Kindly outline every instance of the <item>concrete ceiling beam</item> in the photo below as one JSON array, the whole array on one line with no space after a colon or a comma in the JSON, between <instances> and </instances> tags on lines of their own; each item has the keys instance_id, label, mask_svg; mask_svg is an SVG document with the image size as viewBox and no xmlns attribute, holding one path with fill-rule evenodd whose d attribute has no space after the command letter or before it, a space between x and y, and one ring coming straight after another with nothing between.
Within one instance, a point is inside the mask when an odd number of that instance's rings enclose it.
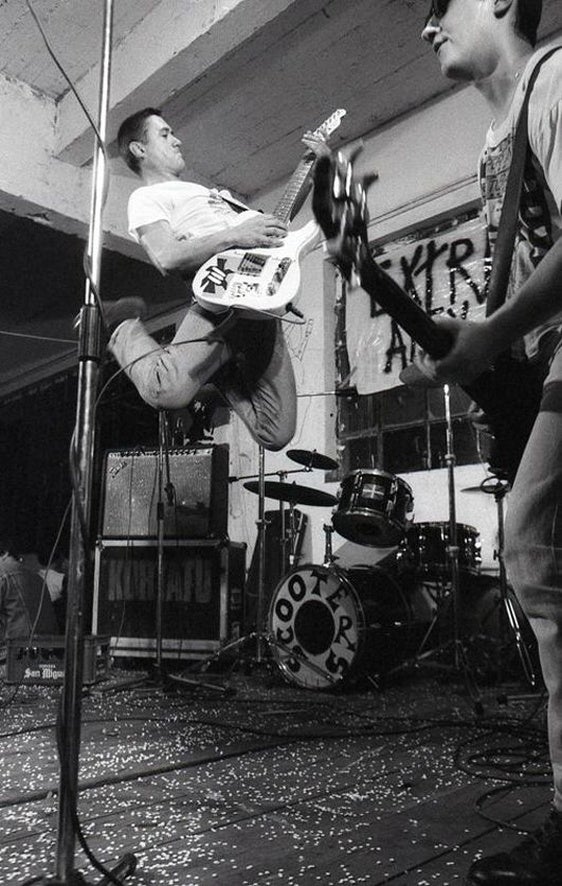
<instances>
[{"instance_id":1,"label":"concrete ceiling beam","mask_svg":"<svg viewBox=\"0 0 562 886\"><path fill-rule=\"evenodd\" d=\"M164 0L113 49L112 66L111 107L108 126L109 140L114 138L119 124L124 117L143 106L162 106L175 94L203 77L224 58L232 55L243 44L292 8L296 9L300 0ZM70 91L59 103L56 153L59 158L81 165L91 158L93 147L93 139L87 120ZM97 109L100 72L100 66L96 65L76 84L80 94L90 109Z\"/></svg>"}]
</instances>

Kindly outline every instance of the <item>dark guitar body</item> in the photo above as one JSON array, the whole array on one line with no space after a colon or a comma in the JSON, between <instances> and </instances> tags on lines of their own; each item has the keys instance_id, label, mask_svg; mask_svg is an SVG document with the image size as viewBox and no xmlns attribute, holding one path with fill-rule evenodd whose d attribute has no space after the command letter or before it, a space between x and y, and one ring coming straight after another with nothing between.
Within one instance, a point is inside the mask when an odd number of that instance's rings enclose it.
<instances>
[{"instance_id":1,"label":"dark guitar body","mask_svg":"<svg viewBox=\"0 0 562 886\"><path fill-rule=\"evenodd\" d=\"M507 356L501 356L491 370L485 372L470 384L461 386L486 414L493 438L489 464L491 472L505 478L512 484L536 418L538 414L542 393L542 388L546 372L544 367L519 361Z\"/></svg>"},{"instance_id":2,"label":"dark guitar body","mask_svg":"<svg viewBox=\"0 0 562 886\"><path fill-rule=\"evenodd\" d=\"M362 288L376 299L381 308L391 317L433 358L442 358L448 353L453 343L450 333L431 318L376 262L371 254L368 241L366 200L363 184L353 179L351 162L340 157L322 158L316 164L313 211L327 239L335 241L338 266L347 280L355 270ZM489 469L512 484L540 407L546 367L515 360L508 354L501 354L492 367L468 385L462 387L484 412L493 437L493 443Z\"/></svg>"},{"instance_id":3,"label":"dark guitar body","mask_svg":"<svg viewBox=\"0 0 562 886\"><path fill-rule=\"evenodd\" d=\"M492 369L486 371L463 389L486 414L493 437L489 469L512 484L539 409L545 372L545 367L516 360L508 354L502 354L496 360ZM435 358L445 357L452 345L450 334L437 324L397 283L380 269L365 246L357 252L360 281L363 288L374 296L383 309L429 354Z\"/></svg>"}]
</instances>

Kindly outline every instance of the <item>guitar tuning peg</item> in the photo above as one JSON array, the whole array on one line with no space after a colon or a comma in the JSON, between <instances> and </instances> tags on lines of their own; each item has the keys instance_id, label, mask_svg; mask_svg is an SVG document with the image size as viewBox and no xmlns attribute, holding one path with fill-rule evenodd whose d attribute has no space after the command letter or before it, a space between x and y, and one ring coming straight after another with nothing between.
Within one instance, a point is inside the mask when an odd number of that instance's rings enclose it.
<instances>
[{"instance_id":1,"label":"guitar tuning peg","mask_svg":"<svg viewBox=\"0 0 562 886\"><path fill-rule=\"evenodd\" d=\"M368 174L363 177L362 182L363 188L367 191L372 184L379 178L379 174L375 170L375 172Z\"/></svg>"},{"instance_id":2,"label":"guitar tuning peg","mask_svg":"<svg viewBox=\"0 0 562 886\"><path fill-rule=\"evenodd\" d=\"M364 144L361 142L352 152L349 159L349 162L353 165L358 156L360 155L363 150Z\"/></svg>"},{"instance_id":3,"label":"guitar tuning peg","mask_svg":"<svg viewBox=\"0 0 562 886\"><path fill-rule=\"evenodd\" d=\"M333 171L332 194L334 199L340 201L344 199L345 193L344 179L347 173L347 162L344 156L338 151L335 157L335 162L333 165Z\"/></svg>"}]
</instances>

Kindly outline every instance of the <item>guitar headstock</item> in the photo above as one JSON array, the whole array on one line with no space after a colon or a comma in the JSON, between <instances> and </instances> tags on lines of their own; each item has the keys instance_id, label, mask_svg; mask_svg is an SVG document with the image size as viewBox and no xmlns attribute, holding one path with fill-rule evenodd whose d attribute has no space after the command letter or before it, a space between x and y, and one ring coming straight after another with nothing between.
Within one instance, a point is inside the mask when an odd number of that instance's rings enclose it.
<instances>
[{"instance_id":1,"label":"guitar headstock","mask_svg":"<svg viewBox=\"0 0 562 886\"><path fill-rule=\"evenodd\" d=\"M345 109L336 109L313 133L313 137L321 138L327 141L329 137L340 125L343 118L347 113Z\"/></svg>"},{"instance_id":2,"label":"guitar headstock","mask_svg":"<svg viewBox=\"0 0 562 886\"><path fill-rule=\"evenodd\" d=\"M328 242L328 251L335 258L346 279L360 264L360 255L364 247L368 247L368 214L366 196L368 185L378 177L374 175L364 177L359 180L354 178L353 169L353 161L358 152L348 159L339 152L335 155L325 156L318 159L314 173L313 212Z\"/></svg>"}]
</instances>

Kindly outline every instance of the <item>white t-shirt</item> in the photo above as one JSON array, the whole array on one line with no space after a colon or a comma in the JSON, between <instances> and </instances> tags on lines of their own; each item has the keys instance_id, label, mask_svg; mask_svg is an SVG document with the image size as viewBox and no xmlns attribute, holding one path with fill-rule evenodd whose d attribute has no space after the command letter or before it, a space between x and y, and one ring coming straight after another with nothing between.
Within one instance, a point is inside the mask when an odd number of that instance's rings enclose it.
<instances>
[{"instance_id":1,"label":"white t-shirt","mask_svg":"<svg viewBox=\"0 0 562 886\"><path fill-rule=\"evenodd\" d=\"M140 187L131 194L128 204L128 223L129 233L139 243L138 228L157 221L168 221L177 240L208 235L230 226L234 227L250 215L257 215L255 211L248 209L232 197L228 191L211 189L195 183L174 180Z\"/></svg>"},{"instance_id":2,"label":"white t-shirt","mask_svg":"<svg viewBox=\"0 0 562 886\"><path fill-rule=\"evenodd\" d=\"M552 245L562 234L562 48L543 64L532 91L528 108L528 125L529 143L534 156L531 164L526 167L520 207L520 222L516 239L507 298L514 297ZM511 160L517 120L529 79L538 60L553 47L548 47L534 53L524 71L513 99L507 118L497 127L492 123L487 134L479 165L479 177L485 217L492 249L496 240ZM561 314L525 336L524 350L529 359L537 355L540 339L545 331L558 327L562 322L562 293L561 289ZM523 348L514 346L514 353Z\"/></svg>"}]
</instances>

